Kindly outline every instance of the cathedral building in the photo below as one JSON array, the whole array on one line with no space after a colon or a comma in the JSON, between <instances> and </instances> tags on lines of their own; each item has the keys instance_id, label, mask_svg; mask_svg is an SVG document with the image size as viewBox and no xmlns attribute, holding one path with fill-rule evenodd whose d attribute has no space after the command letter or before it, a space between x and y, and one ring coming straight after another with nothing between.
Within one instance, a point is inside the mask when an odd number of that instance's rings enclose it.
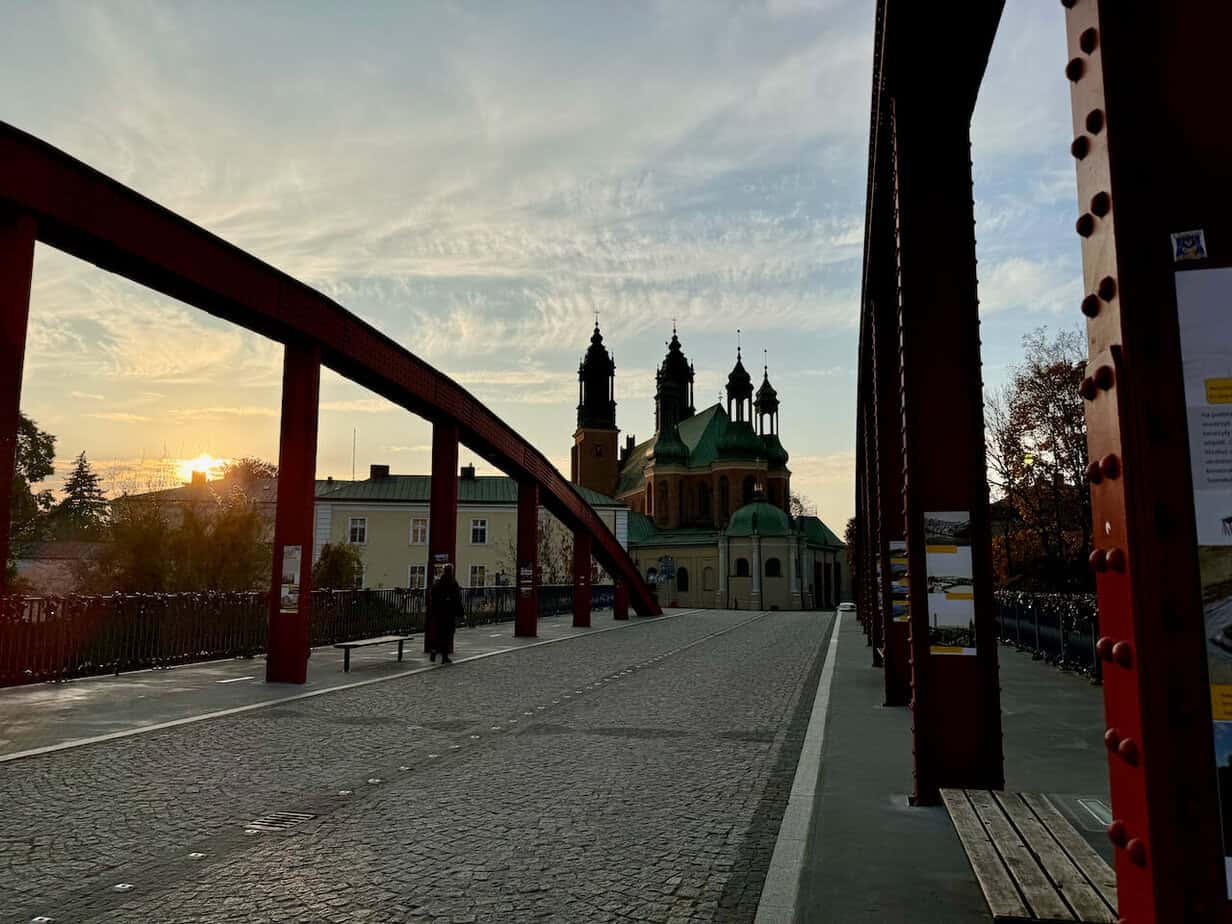
<instances>
[{"instance_id":1,"label":"cathedral building","mask_svg":"<svg viewBox=\"0 0 1232 924\"><path fill-rule=\"evenodd\" d=\"M780 439L778 397L764 366L762 382L756 392L739 350L726 384L726 401L697 411L694 402L694 367L685 356L675 327L656 377L654 436L640 443L628 436L621 449L616 421L615 366L597 324L579 368L578 416L571 457L573 483L617 500L629 508L629 551L667 605L784 609L831 607L843 597L845 547L818 517L791 516L789 456Z\"/></svg>"}]
</instances>

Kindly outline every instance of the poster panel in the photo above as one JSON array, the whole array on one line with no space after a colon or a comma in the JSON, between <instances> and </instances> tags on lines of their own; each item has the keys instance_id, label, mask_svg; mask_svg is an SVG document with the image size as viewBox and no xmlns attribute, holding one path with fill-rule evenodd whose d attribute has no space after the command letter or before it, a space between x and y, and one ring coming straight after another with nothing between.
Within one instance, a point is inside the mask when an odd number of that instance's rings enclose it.
<instances>
[{"instance_id":1,"label":"poster panel","mask_svg":"<svg viewBox=\"0 0 1232 924\"><path fill-rule=\"evenodd\" d=\"M302 549L301 545L284 545L283 550L283 556L280 586L280 613L298 613Z\"/></svg>"},{"instance_id":2,"label":"poster panel","mask_svg":"<svg viewBox=\"0 0 1232 924\"><path fill-rule=\"evenodd\" d=\"M970 511L942 511L924 513L930 653L938 655L961 655L972 656L976 654L974 593L971 551Z\"/></svg>"},{"instance_id":3,"label":"poster panel","mask_svg":"<svg viewBox=\"0 0 1232 924\"><path fill-rule=\"evenodd\" d=\"M1218 268L1177 273L1176 286L1183 373L1206 644L1206 666L1211 696L1214 743L1227 893L1232 898L1232 268Z\"/></svg>"},{"instance_id":4,"label":"poster panel","mask_svg":"<svg viewBox=\"0 0 1232 924\"><path fill-rule=\"evenodd\" d=\"M909 584L906 541L901 540L889 541L889 556L891 585L892 617L894 622L910 622Z\"/></svg>"}]
</instances>

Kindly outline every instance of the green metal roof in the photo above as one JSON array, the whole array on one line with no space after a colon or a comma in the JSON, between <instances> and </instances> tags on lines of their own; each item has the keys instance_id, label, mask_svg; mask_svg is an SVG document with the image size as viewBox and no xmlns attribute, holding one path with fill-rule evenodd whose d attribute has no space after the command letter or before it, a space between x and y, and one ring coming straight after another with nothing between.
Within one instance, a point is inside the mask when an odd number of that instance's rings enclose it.
<instances>
[{"instance_id":1,"label":"green metal roof","mask_svg":"<svg viewBox=\"0 0 1232 924\"><path fill-rule=\"evenodd\" d=\"M787 513L772 504L758 501L741 507L732 515L727 531L727 535L737 537L751 535L755 532L763 536L786 536L793 532L791 520Z\"/></svg>"},{"instance_id":2,"label":"green metal roof","mask_svg":"<svg viewBox=\"0 0 1232 924\"><path fill-rule=\"evenodd\" d=\"M317 498L321 500L380 502L429 502L431 494L431 477L427 475L391 475L382 478L351 482L317 482ZM458 480L459 503L481 504L516 505L518 493L517 481L507 476L478 476ZM615 499L575 484L574 487L591 507L610 507L623 506Z\"/></svg>"},{"instance_id":3,"label":"green metal roof","mask_svg":"<svg viewBox=\"0 0 1232 924\"><path fill-rule=\"evenodd\" d=\"M717 541L717 534L714 530L703 528L683 528L662 531L658 530L651 517L632 511L629 516L629 545L631 549L635 547L660 546L674 547L715 545Z\"/></svg>"},{"instance_id":4,"label":"green metal roof","mask_svg":"<svg viewBox=\"0 0 1232 924\"><path fill-rule=\"evenodd\" d=\"M810 544L828 548L844 548L845 544L826 525L821 519L815 516L802 516L797 519L797 524L801 527L804 534Z\"/></svg>"}]
</instances>

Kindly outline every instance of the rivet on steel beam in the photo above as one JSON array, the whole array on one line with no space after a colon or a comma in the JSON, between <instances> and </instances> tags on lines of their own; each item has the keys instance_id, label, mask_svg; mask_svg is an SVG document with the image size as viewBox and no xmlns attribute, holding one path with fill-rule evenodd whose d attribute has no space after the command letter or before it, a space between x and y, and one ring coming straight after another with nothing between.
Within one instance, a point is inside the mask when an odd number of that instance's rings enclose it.
<instances>
[{"instance_id":1,"label":"rivet on steel beam","mask_svg":"<svg viewBox=\"0 0 1232 924\"><path fill-rule=\"evenodd\" d=\"M1086 476L1089 482L1093 484L1097 484L1101 482L1103 477L1099 463L1092 461L1086 468Z\"/></svg>"},{"instance_id":2,"label":"rivet on steel beam","mask_svg":"<svg viewBox=\"0 0 1232 924\"><path fill-rule=\"evenodd\" d=\"M1133 738L1125 738L1119 742L1117 749L1118 754L1128 765L1135 766L1138 764L1138 747Z\"/></svg>"},{"instance_id":3,"label":"rivet on steel beam","mask_svg":"<svg viewBox=\"0 0 1232 924\"><path fill-rule=\"evenodd\" d=\"M1094 379L1088 375L1081 383L1078 390L1081 397L1087 400L1092 400L1095 396L1097 392L1097 388Z\"/></svg>"},{"instance_id":4,"label":"rivet on steel beam","mask_svg":"<svg viewBox=\"0 0 1232 924\"><path fill-rule=\"evenodd\" d=\"M1107 556L1107 566L1113 571L1119 573L1123 573L1125 569L1125 551L1118 547L1108 551Z\"/></svg>"},{"instance_id":5,"label":"rivet on steel beam","mask_svg":"<svg viewBox=\"0 0 1232 924\"><path fill-rule=\"evenodd\" d=\"M1119 731L1115 728L1110 728L1105 731L1104 740L1105 744L1108 750L1113 751L1117 750L1118 746L1122 740Z\"/></svg>"},{"instance_id":6,"label":"rivet on steel beam","mask_svg":"<svg viewBox=\"0 0 1232 924\"><path fill-rule=\"evenodd\" d=\"M1097 43L1097 31L1093 28L1088 28L1081 33L1079 40L1079 46L1083 52L1089 55L1095 50Z\"/></svg>"},{"instance_id":7,"label":"rivet on steel beam","mask_svg":"<svg viewBox=\"0 0 1232 924\"><path fill-rule=\"evenodd\" d=\"M1075 227L1078 234L1085 238L1091 236L1095 229L1095 221L1093 216L1089 213L1085 213L1077 219Z\"/></svg>"},{"instance_id":8,"label":"rivet on steel beam","mask_svg":"<svg viewBox=\"0 0 1232 924\"><path fill-rule=\"evenodd\" d=\"M1109 453L1102 458L1099 462L1099 467L1103 476L1113 480L1118 477L1120 473L1120 462L1118 457L1114 454Z\"/></svg>"},{"instance_id":9,"label":"rivet on steel beam","mask_svg":"<svg viewBox=\"0 0 1232 924\"><path fill-rule=\"evenodd\" d=\"M1109 301L1115 296L1117 287L1115 279L1111 276L1105 276L1100 281L1097 291L1100 298L1105 301Z\"/></svg>"},{"instance_id":10,"label":"rivet on steel beam","mask_svg":"<svg viewBox=\"0 0 1232 924\"><path fill-rule=\"evenodd\" d=\"M1084 62L1079 58L1073 58L1067 65L1065 69L1065 73L1068 79L1072 82L1077 82L1083 75L1085 68Z\"/></svg>"},{"instance_id":11,"label":"rivet on steel beam","mask_svg":"<svg viewBox=\"0 0 1232 924\"><path fill-rule=\"evenodd\" d=\"M1104 112L1101 109L1097 108L1090 111L1085 118L1085 125L1089 133L1093 135L1099 134L1103 129L1105 122Z\"/></svg>"},{"instance_id":12,"label":"rivet on steel beam","mask_svg":"<svg viewBox=\"0 0 1232 924\"><path fill-rule=\"evenodd\" d=\"M1061 0L1062 6L1067 9L1071 9L1075 4L1077 0Z\"/></svg>"},{"instance_id":13,"label":"rivet on steel beam","mask_svg":"<svg viewBox=\"0 0 1232 924\"><path fill-rule=\"evenodd\" d=\"M1090 204L1090 211L1096 216L1102 218L1107 215L1110 210L1111 204L1109 195L1106 191L1102 191L1095 194L1092 198Z\"/></svg>"},{"instance_id":14,"label":"rivet on steel beam","mask_svg":"<svg viewBox=\"0 0 1232 924\"><path fill-rule=\"evenodd\" d=\"M1129 858L1135 865L1142 866L1146 866L1146 847L1144 842L1139 838L1132 838L1126 846L1126 851Z\"/></svg>"},{"instance_id":15,"label":"rivet on steel beam","mask_svg":"<svg viewBox=\"0 0 1232 924\"><path fill-rule=\"evenodd\" d=\"M1104 572L1107 568L1107 554L1105 550L1101 549L1096 549L1090 553L1088 560L1089 565L1092 570L1096 572Z\"/></svg>"},{"instance_id":16,"label":"rivet on steel beam","mask_svg":"<svg viewBox=\"0 0 1232 924\"><path fill-rule=\"evenodd\" d=\"M1071 153L1075 159L1080 160L1084 159L1090 151L1090 141L1085 135L1076 137L1071 145Z\"/></svg>"},{"instance_id":17,"label":"rivet on steel beam","mask_svg":"<svg viewBox=\"0 0 1232 924\"><path fill-rule=\"evenodd\" d=\"M1109 660L1112 656L1112 652L1114 645L1113 640L1107 636L1101 636L1096 644L1096 652L1099 657L1104 660Z\"/></svg>"},{"instance_id":18,"label":"rivet on steel beam","mask_svg":"<svg viewBox=\"0 0 1232 924\"><path fill-rule=\"evenodd\" d=\"M1120 847L1124 847L1128 841L1128 836L1124 822L1118 819L1109 824L1107 830L1107 835L1111 843L1115 846Z\"/></svg>"},{"instance_id":19,"label":"rivet on steel beam","mask_svg":"<svg viewBox=\"0 0 1232 924\"><path fill-rule=\"evenodd\" d=\"M1101 307L1100 300L1097 295L1091 294L1085 297L1081 304L1081 309L1084 315L1088 317L1093 318L1099 314Z\"/></svg>"},{"instance_id":20,"label":"rivet on steel beam","mask_svg":"<svg viewBox=\"0 0 1232 924\"><path fill-rule=\"evenodd\" d=\"M1121 666L1127 668L1132 666L1133 660L1132 648L1129 642L1123 640L1114 644L1112 651L1112 656L1114 661Z\"/></svg>"},{"instance_id":21,"label":"rivet on steel beam","mask_svg":"<svg viewBox=\"0 0 1232 924\"><path fill-rule=\"evenodd\" d=\"M1101 365L1096 370L1094 374L1094 382L1097 387L1103 390L1109 390L1112 386L1114 382L1114 372L1111 366L1107 365Z\"/></svg>"}]
</instances>

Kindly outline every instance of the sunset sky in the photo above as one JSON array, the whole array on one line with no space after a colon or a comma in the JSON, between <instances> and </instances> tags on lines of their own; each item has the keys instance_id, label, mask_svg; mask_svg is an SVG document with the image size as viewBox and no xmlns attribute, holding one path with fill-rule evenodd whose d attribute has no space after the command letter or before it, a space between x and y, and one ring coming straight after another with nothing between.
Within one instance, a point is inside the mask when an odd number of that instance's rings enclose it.
<instances>
[{"instance_id":1,"label":"sunset sky","mask_svg":"<svg viewBox=\"0 0 1232 924\"><path fill-rule=\"evenodd\" d=\"M856 352L874 5L872 0L668 0L646 3L116 3L10 4L0 36L1 119L31 132L323 291L468 387L566 471L575 415L576 371L596 310L617 364L618 424L642 440L653 430L653 374L676 317L685 352L696 366L698 408L714 401L734 360L739 327L750 367L767 351L795 486L838 531L853 511ZM253 455L277 460L281 347L44 247L37 254L22 408L58 437L59 476L82 449L104 473L110 490L164 486L181 458ZM1081 292L1062 6L1033 0L1010 0L973 124L985 380L993 388L1005 379L1027 329L1075 325ZM429 426L328 372L323 382L318 473L350 477L354 428L360 472L376 461L404 473L428 471Z\"/></svg>"}]
</instances>

